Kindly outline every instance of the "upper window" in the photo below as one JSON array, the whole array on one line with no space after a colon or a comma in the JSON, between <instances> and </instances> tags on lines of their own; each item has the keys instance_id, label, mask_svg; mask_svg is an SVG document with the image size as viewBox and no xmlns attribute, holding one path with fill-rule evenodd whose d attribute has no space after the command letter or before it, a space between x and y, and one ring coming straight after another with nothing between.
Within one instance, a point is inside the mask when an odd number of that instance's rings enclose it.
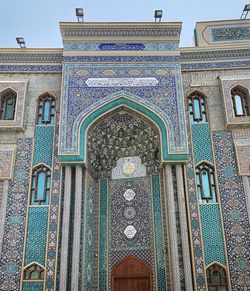
<instances>
[{"instance_id":1,"label":"upper window","mask_svg":"<svg viewBox=\"0 0 250 291\"><path fill-rule=\"evenodd\" d=\"M190 120L192 123L207 122L206 104L204 95L197 91L195 91L188 96L188 105L190 117Z\"/></svg>"},{"instance_id":2,"label":"upper window","mask_svg":"<svg viewBox=\"0 0 250 291\"><path fill-rule=\"evenodd\" d=\"M48 93L42 95L38 97L37 114L37 125L52 125L54 124L55 106L55 97Z\"/></svg>"},{"instance_id":3,"label":"upper window","mask_svg":"<svg viewBox=\"0 0 250 291\"><path fill-rule=\"evenodd\" d=\"M6 90L0 94L0 120L14 120L15 114L16 101L17 95L15 91L11 89L8 89Z\"/></svg>"},{"instance_id":4,"label":"upper window","mask_svg":"<svg viewBox=\"0 0 250 291\"><path fill-rule=\"evenodd\" d=\"M216 188L215 181L214 172L214 168L210 165L204 162L196 166L196 180L198 192L199 200L202 203L206 203L217 202Z\"/></svg>"},{"instance_id":5,"label":"upper window","mask_svg":"<svg viewBox=\"0 0 250 291\"><path fill-rule=\"evenodd\" d=\"M231 91L232 99L233 103L234 113L236 117L245 116L250 116L250 100L249 95L247 89L244 88L240 86L235 86Z\"/></svg>"},{"instance_id":6,"label":"upper window","mask_svg":"<svg viewBox=\"0 0 250 291\"><path fill-rule=\"evenodd\" d=\"M217 264L214 264L207 268L206 274L207 278L208 290L211 291L226 291L228 290L227 285L227 279L226 272L224 268Z\"/></svg>"},{"instance_id":7,"label":"upper window","mask_svg":"<svg viewBox=\"0 0 250 291\"><path fill-rule=\"evenodd\" d=\"M34 263L28 266L24 269L24 274L23 279L26 280L43 280L44 278L44 268L38 264L36 263Z\"/></svg>"},{"instance_id":8,"label":"upper window","mask_svg":"<svg viewBox=\"0 0 250 291\"><path fill-rule=\"evenodd\" d=\"M51 181L51 172L49 168L42 164L34 168L32 173L32 177L31 198L31 204L34 205L48 205L49 203L49 197Z\"/></svg>"}]
</instances>

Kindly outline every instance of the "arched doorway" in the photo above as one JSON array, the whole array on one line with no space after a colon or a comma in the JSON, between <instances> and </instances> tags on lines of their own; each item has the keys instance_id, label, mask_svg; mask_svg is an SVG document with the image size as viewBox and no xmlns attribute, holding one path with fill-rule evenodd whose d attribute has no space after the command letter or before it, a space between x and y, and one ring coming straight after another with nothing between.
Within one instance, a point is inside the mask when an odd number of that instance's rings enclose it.
<instances>
[{"instance_id":1,"label":"arched doorway","mask_svg":"<svg viewBox=\"0 0 250 291\"><path fill-rule=\"evenodd\" d=\"M114 290L141 290L145 291L154 289L163 290L168 290L167 274L169 263L168 254L165 250L165 243L167 234L163 229L163 216L161 207L162 201L162 182L163 178L161 164L161 135L158 127L148 118L130 108L122 106L97 119L89 128L87 134L87 163L85 179L85 217L84 236L85 240L84 255L85 262L84 280L86 288L95 288L99 285L99 290L111 290L112 282L112 274L115 274ZM125 273L119 277L119 272L112 273L114 266L118 266L119 262L125 262L120 266ZM126 274L126 269L134 272ZM162 270L160 274L157 269Z\"/></svg>"},{"instance_id":2,"label":"arched doorway","mask_svg":"<svg viewBox=\"0 0 250 291\"><path fill-rule=\"evenodd\" d=\"M144 261L137 259L139 258L129 256L124 259L115 265L112 271L112 291L152 291L152 273L150 268Z\"/></svg>"}]
</instances>

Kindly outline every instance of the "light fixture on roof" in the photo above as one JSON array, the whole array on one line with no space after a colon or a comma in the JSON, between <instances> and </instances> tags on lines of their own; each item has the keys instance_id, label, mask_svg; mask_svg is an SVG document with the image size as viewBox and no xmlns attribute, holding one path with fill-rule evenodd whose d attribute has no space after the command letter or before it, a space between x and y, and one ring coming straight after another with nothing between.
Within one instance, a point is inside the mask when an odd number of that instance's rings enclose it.
<instances>
[{"instance_id":1,"label":"light fixture on roof","mask_svg":"<svg viewBox=\"0 0 250 291\"><path fill-rule=\"evenodd\" d=\"M163 14L163 10L155 10L154 19L155 17L155 21L156 23L158 19L160 23L161 21L161 19Z\"/></svg>"},{"instance_id":2,"label":"light fixture on roof","mask_svg":"<svg viewBox=\"0 0 250 291\"><path fill-rule=\"evenodd\" d=\"M78 22L83 22L84 21L83 17L84 19L84 12L83 8L76 8L75 11L76 11L76 15L78 20Z\"/></svg>"},{"instance_id":3,"label":"light fixture on roof","mask_svg":"<svg viewBox=\"0 0 250 291\"><path fill-rule=\"evenodd\" d=\"M23 37L16 37L16 40L17 42L20 46L20 48L26 48L25 41Z\"/></svg>"},{"instance_id":4,"label":"light fixture on roof","mask_svg":"<svg viewBox=\"0 0 250 291\"><path fill-rule=\"evenodd\" d=\"M246 4L243 10L242 14L240 18L242 19L246 19L249 11L250 11L250 4Z\"/></svg>"}]
</instances>

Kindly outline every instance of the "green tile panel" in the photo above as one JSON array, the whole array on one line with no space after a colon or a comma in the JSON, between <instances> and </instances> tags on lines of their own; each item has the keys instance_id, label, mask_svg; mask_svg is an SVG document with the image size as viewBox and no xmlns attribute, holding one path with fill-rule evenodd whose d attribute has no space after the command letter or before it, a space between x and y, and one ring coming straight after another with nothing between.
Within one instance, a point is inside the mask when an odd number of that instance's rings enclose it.
<instances>
[{"instance_id":1,"label":"green tile panel","mask_svg":"<svg viewBox=\"0 0 250 291\"><path fill-rule=\"evenodd\" d=\"M226 264L225 255L225 251L223 234L221 218L220 212L220 208L218 204L200 204L200 215L201 219L202 233L204 248L205 260L206 266L215 261L219 262L224 265Z\"/></svg>"},{"instance_id":2,"label":"green tile panel","mask_svg":"<svg viewBox=\"0 0 250 291\"><path fill-rule=\"evenodd\" d=\"M32 262L37 262L43 266L45 266L46 244L47 238L48 216L48 207L29 207L28 213L27 232L26 242L25 259L24 265L26 266Z\"/></svg>"},{"instance_id":3,"label":"green tile panel","mask_svg":"<svg viewBox=\"0 0 250 291\"><path fill-rule=\"evenodd\" d=\"M213 164L213 160L212 147L210 130L209 126L206 122L205 124L193 124L191 125L192 129L192 138L193 142L194 154L195 164L197 164L204 160L205 160Z\"/></svg>"},{"instance_id":4,"label":"green tile panel","mask_svg":"<svg viewBox=\"0 0 250 291\"><path fill-rule=\"evenodd\" d=\"M54 126L51 126L48 125L44 126L36 126L35 132L34 145L34 154L33 165L40 164L38 163L43 163L49 166L52 166L52 156L53 148L54 130Z\"/></svg>"}]
</instances>

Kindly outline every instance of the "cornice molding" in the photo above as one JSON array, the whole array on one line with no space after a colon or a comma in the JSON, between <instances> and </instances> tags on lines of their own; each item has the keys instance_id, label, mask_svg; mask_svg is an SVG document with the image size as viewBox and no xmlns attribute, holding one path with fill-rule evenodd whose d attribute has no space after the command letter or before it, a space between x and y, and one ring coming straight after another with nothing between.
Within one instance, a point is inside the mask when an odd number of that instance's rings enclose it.
<instances>
[{"instance_id":1,"label":"cornice molding","mask_svg":"<svg viewBox=\"0 0 250 291\"><path fill-rule=\"evenodd\" d=\"M222 60L220 61L227 60L234 60L245 59L249 59L250 55L250 48L246 48L248 49L238 49L218 50L210 50L204 51L206 50L198 51L200 50L194 51L196 50L188 51L182 50L180 51L181 55L181 62L195 62L199 61L203 62L205 61Z\"/></svg>"},{"instance_id":2,"label":"cornice molding","mask_svg":"<svg viewBox=\"0 0 250 291\"><path fill-rule=\"evenodd\" d=\"M101 40L119 39L130 40L135 38L155 40L179 40L181 31L181 23L176 23L60 23L60 27L63 41L82 40L100 39Z\"/></svg>"},{"instance_id":3,"label":"cornice molding","mask_svg":"<svg viewBox=\"0 0 250 291\"><path fill-rule=\"evenodd\" d=\"M35 63L50 64L58 64L62 63L63 58L63 54L61 50L61 53L32 53L26 52L24 53L19 51L17 52L6 52L0 51L0 63L3 64L31 64Z\"/></svg>"}]
</instances>

